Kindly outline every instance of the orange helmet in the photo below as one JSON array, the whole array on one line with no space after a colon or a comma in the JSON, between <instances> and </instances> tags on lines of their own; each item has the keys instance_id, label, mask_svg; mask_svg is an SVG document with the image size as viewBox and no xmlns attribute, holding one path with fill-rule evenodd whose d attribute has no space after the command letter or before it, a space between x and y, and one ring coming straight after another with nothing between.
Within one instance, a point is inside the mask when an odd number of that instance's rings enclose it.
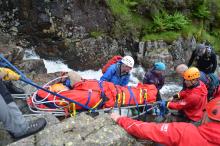
<instances>
[{"instance_id":1,"label":"orange helmet","mask_svg":"<svg viewBox=\"0 0 220 146\"><path fill-rule=\"evenodd\" d=\"M200 71L195 67L191 67L185 71L183 75L183 77L185 80L189 80L198 79L200 76Z\"/></svg>"},{"instance_id":2,"label":"orange helmet","mask_svg":"<svg viewBox=\"0 0 220 146\"><path fill-rule=\"evenodd\" d=\"M220 98L216 98L212 100L206 105L206 110L209 118L213 120L220 121Z\"/></svg>"}]
</instances>

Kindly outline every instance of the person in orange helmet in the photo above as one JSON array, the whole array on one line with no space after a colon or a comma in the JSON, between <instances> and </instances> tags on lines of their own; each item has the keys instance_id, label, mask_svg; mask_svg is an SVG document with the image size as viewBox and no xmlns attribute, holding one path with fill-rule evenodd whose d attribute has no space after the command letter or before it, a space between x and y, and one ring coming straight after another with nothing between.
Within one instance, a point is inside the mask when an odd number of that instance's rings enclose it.
<instances>
[{"instance_id":1,"label":"person in orange helmet","mask_svg":"<svg viewBox=\"0 0 220 146\"><path fill-rule=\"evenodd\" d=\"M205 84L199 79L200 77L200 72L196 67L192 67L188 69L183 73L184 85L185 83L185 88L183 89L178 93L173 96L173 100L169 101L162 101L161 104L169 109L176 110L178 110L180 114L183 119L183 121L186 121L191 122L197 125L201 123L201 119L202 119L204 113L203 110L204 109L206 104L207 104L207 94L208 92Z\"/></svg>"}]
</instances>

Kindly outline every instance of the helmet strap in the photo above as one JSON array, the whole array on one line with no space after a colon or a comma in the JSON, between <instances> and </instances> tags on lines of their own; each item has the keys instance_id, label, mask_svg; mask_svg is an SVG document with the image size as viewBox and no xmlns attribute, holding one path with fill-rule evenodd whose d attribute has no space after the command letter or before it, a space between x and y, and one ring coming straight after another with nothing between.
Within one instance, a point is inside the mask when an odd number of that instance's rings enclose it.
<instances>
[{"instance_id":1,"label":"helmet strap","mask_svg":"<svg viewBox=\"0 0 220 146\"><path fill-rule=\"evenodd\" d=\"M198 86L199 85L199 81L195 82L195 83L192 81L190 81L192 85L189 87L187 88L191 89Z\"/></svg>"},{"instance_id":2,"label":"helmet strap","mask_svg":"<svg viewBox=\"0 0 220 146\"><path fill-rule=\"evenodd\" d=\"M211 121L211 119L209 119L209 118L206 111L204 111L204 116L203 114L202 122L200 123L204 124L207 123Z\"/></svg>"}]
</instances>

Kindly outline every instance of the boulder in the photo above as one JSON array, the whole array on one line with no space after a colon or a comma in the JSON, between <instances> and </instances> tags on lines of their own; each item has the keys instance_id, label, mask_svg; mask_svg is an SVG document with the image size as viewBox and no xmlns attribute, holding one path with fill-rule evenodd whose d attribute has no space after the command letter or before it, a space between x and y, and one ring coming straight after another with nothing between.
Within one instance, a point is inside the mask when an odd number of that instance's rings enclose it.
<instances>
[{"instance_id":1,"label":"boulder","mask_svg":"<svg viewBox=\"0 0 220 146\"><path fill-rule=\"evenodd\" d=\"M129 135L111 119L109 115L105 114L94 118L84 113L81 113L75 117L71 117L62 121L62 122L49 125L42 131L35 135L34 143L33 141L32 136L13 143L9 145L12 146L20 145L27 146L33 145L38 146L59 146L64 145L71 146L97 145L95 146L108 145L119 145L124 146L131 145L135 145L137 146L142 144L138 142L134 138Z\"/></svg>"}]
</instances>

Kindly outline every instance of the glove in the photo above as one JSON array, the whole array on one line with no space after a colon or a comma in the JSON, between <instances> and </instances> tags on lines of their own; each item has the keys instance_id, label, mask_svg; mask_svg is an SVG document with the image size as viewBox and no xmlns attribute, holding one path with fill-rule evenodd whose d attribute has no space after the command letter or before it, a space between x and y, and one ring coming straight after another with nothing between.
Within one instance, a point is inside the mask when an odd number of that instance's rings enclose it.
<instances>
[{"instance_id":1,"label":"glove","mask_svg":"<svg viewBox=\"0 0 220 146\"><path fill-rule=\"evenodd\" d=\"M168 101L163 100L161 101L160 102L160 108L159 106L160 112L160 116L163 116L168 113L167 103L168 105L169 101Z\"/></svg>"},{"instance_id":2,"label":"glove","mask_svg":"<svg viewBox=\"0 0 220 146\"><path fill-rule=\"evenodd\" d=\"M8 73L4 71L4 68L0 68L0 78L4 78L7 74Z\"/></svg>"},{"instance_id":3,"label":"glove","mask_svg":"<svg viewBox=\"0 0 220 146\"><path fill-rule=\"evenodd\" d=\"M161 108L162 107L167 107L167 105L168 101L163 100L159 102Z\"/></svg>"},{"instance_id":4,"label":"glove","mask_svg":"<svg viewBox=\"0 0 220 146\"><path fill-rule=\"evenodd\" d=\"M10 69L6 68L0 68L0 76L4 79L2 80L7 80L5 81L10 80L15 80L15 81L20 79L20 75L19 75Z\"/></svg>"},{"instance_id":5,"label":"glove","mask_svg":"<svg viewBox=\"0 0 220 146\"><path fill-rule=\"evenodd\" d=\"M69 78L67 79L62 83L69 88L72 88L70 79Z\"/></svg>"},{"instance_id":6,"label":"glove","mask_svg":"<svg viewBox=\"0 0 220 146\"><path fill-rule=\"evenodd\" d=\"M180 98L179 93L178 93L172 96L174 97L172 98L176 99Z\"/></svg>"}]
</instances>

